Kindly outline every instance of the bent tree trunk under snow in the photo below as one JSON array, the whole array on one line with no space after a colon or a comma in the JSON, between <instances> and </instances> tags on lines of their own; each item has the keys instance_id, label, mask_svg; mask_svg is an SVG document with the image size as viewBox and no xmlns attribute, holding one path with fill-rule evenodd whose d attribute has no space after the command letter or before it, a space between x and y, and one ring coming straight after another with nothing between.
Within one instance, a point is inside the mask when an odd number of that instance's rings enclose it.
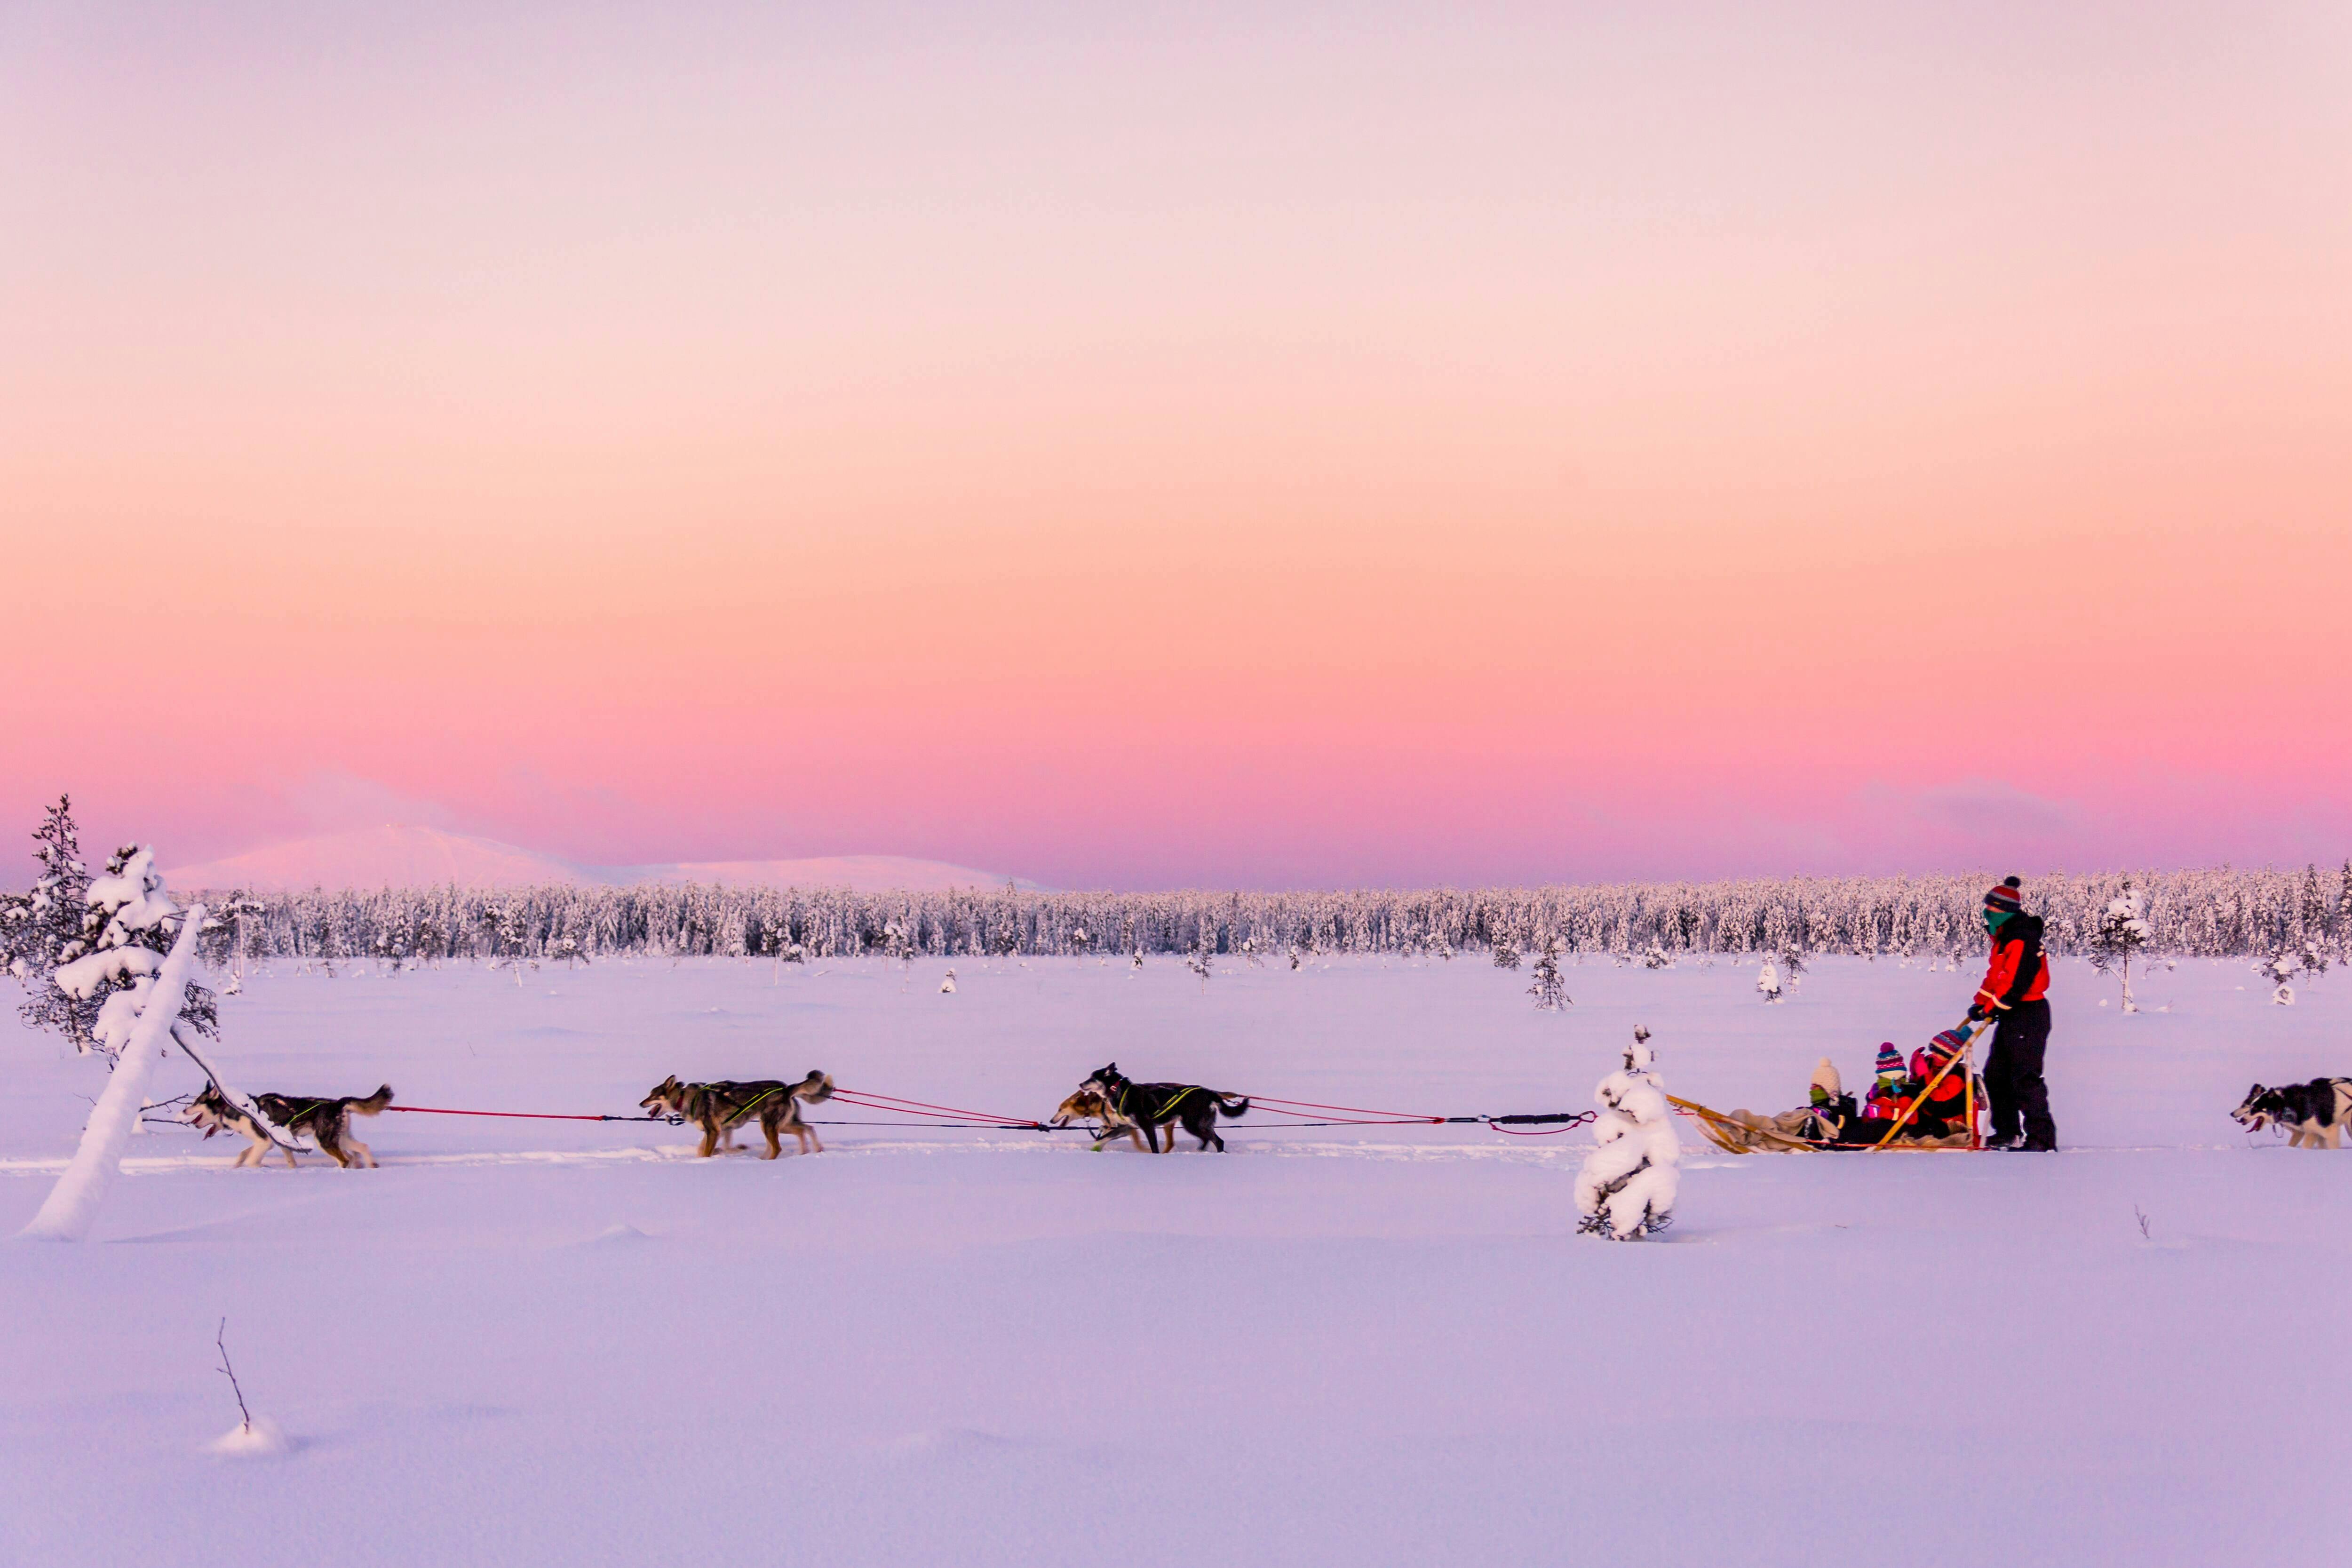
<instances>
[{"instance_id":1,"label":"bent tree trunk under snow","mask_svg":"<svg viewBox=\"0 0 2352 1568\"><path fill-rule=\"evenodd\" d=\"M28 1238L77 1241L86 1238L144 1105L144 1092L155 1060L168 1050L196 961L197 934L205 911L200 904L186 910L178 938L156 974L146 1003L87 1124L75 1155L31 1223L19 1235Z\"/></svg>"}]
</instances>

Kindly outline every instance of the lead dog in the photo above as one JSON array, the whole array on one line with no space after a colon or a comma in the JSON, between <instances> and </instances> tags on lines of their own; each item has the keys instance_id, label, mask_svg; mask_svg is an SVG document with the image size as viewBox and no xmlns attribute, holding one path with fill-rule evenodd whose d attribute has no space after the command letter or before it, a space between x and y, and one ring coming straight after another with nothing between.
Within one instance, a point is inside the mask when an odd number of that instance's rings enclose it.
<instances>
[{"instance_id":1,"label":"lead dog","mask_svg":"<svg viewBox=\"0 0 2352 1568\"><path fill-rule=\"evenodd\" d=\"M2252 1131L2275 1123L2290 1131L2290 1147L2338 1148L2346 1121L2352 1117L2352 1078L2317 1078L2306 1083L2270 1088L2255 1083L2231 1118Z\"/></svg>"},{"instance_id":2,"label":"lead dog","mask_svg":"<svg viewBox=\"0 0 2352 1568\"><path fill-rule=\"evenodd\" d=\"M1146 1152L1140 1128L1131 1120L1117 1111L1100 1092L1083 1088L1068 1096L1058 1107L1049 1124L1056 1127L1066 1126L1074 1121L1089 1120L1097 1123L1092 1151L1097 1152L1121 1134L1129 1138L1138 1152Z\"/></svg>"},{"instance_id":3,"label":"lead dog","mask_svg":"<svg viewBox=\"0 0 2352 1568\"><path fill-rule=\"evenodd\" d=\"M1128 1079L1113 1062L1091 1074L1079 1089L1098 1094L1113 1110L1139 1126L1151 1152L1173 1152L1173 1125L1180 1123L1200 1141L1199 1148L1223 1151L1224 1143L1214 1129L1217 1115L1238 1119L1251 1108L1247 1098L1234 1099L1199 1086L1167 1083L1139 1084ZM1168 1139L1167 1151L1161 1151L1160 1138Z\"/></svg>"},{"instance_id":4,"label":"lead dog","mask_svg":"<svg viewBox=\"0 0 2352 1568\"><path fill-rule=\"evenodd\" d=\"M341 1168L350 1168L355 1161L372 1169L378 1163L368 1146L351 1135L350 1118L354 1114L372 1117L380 1114L394 1097L388 1083L370 1096L310 1099L270 1093L256 1094L250 1098L267 1118L291 1135L310 1137ZM252 1146L237 1154L232 1168L261 1165L273 1145L280 1148L289 1169L296 1166L293 1148L277 1144L254 1118L223 1096L217 1087L209 1084L181 1114L181 1119L203 1129L207 1140L220 1131L242 1131Z\"/></svg>"},{"instance_id":5,"label":"lead dog","mask_svg":"<svg viewBox=\"0 0 2352 1568\"><path fill-rule=\"evenodd\" d=\"M780 1131L791 1131L801 1152L822 1152L822 1142L801 1115L801 1103L827 1100L835 1090L830 1075L814 1070L796 1083L769 1080L684 1083L672 1074L640 1101L641 1108L659 1116L678 1116L701 1125L704 1135L698 1157L711 1157L724 1136L731 1148L734 1130L756 1118L765 1136L771 1161L781 1156Z\"/></svg>"}]
</instances>

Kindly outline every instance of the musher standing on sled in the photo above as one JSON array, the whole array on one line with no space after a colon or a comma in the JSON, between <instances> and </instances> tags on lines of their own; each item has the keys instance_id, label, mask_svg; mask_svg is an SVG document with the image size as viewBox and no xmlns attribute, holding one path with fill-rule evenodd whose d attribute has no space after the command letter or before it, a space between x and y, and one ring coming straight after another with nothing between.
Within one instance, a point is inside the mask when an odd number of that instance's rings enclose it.
<instances>
[{"instance_id":1,"label":"musher standing on sled","mask_svg":"<svg viewBox=\"0 0 2352 1568\"><path fill-rule=\"evenodd\" d=\"M2020 878L2011 876L1985 894L1983 918L1991 940L1990 965L1968 1015L1971 1022L1993 1016L1998 1022L1982 1076L1990 1104L1990 1132L1986 1148L2044 1152L2056 1150L2056 1136L2042 1074L2052 1016L2046 995L2050 970L2042 948L2043 921L2021 910Z\"/></svg>"}]
</instances>

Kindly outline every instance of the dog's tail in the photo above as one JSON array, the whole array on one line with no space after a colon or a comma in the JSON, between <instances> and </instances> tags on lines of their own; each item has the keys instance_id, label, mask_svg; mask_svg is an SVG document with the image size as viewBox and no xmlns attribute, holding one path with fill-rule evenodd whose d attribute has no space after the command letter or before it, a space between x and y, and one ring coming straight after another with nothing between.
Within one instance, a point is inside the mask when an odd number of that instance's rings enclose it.
<instances>
[{"instance_id":1,"label":"dog's tail","mask_svg":"<svg viewBox=\"0 0 2352 1568\"><path fill-rule=\"evenodd\" d=\"M1231 1098L1218 1095L1213 1097L1217 1110L1226 1118L1234 1119L1245 1115L1251 1108L1251 1101L1245 1097Z\"/></svg>"},{"instance_id":2,"label":"dog's tail","mask_svg":"<svg viewBox=\"0 0 2352 1568\"><path fill-rule=\"evenodd\" d=\"M363 1099L355 1099L350 1101L348 1109L352 1112L371 1117L378 1115L394 1099L391 1086L384 1084L373 1094Z\"/></svg>"}]
</instances>

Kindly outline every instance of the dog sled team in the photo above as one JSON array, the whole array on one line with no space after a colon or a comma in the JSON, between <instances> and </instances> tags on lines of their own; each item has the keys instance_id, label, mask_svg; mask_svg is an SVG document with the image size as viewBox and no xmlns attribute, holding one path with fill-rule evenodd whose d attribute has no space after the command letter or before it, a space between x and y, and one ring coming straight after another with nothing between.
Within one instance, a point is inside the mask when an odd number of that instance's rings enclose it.
<instances>
[{"instance_id":1,"label":"dog sled team","mask_svg":"<svg viewBox=\"0 0 2352 1568\"><path fill-rule=\"evenodd\" d=\"M1982 917L1990 943L1990 965L1960 1026L1940 1032L1906 1058L1889 1041L1879 1046L1871 1083L1860 1099L1846 1090L1835 1063L1824 1056L1813 1070L1805 1102L1785 1112L1717 1111L1679 1100L1717 1144L1736 1152L1763 1151L1974 1148L2053 1151L2058 1145L2042 1071L2051 1023L2042 921L2021 909L2021 879L2012 876L1985 894ZM1092 1125L1094 1151L1124 1138L1139 1152L1172 1152L1179 1127L1203 1151L1224 1151L1216 1121L1246 1115L1250 1100L1193 1084L1133 1081L1114 1062L1094 1071L1055 1109L1049 1126ZM699 1158L734 1149L737 1131L757 1121L772 1161L789 1132L802 1154L824 1149L802 1109L834 1096L833 1078L814 1069L799 1080L686 1082L669 1075L639 1102L647 1113L700 1127ZM378 1116L394 1099L388 1083L371 1095L312 1099L268 1092L246 1100L270 1126L210 1084L180 1115L205 1132L237 1131L249 1141L233 1164L259 1166L275 1147L294 1165L294 1140L307 1139L342 1167L376 1165L373 1154L350 1131L352 1116ZM2247 1130L2284 1129L2294 1147L2338 1149L2352 1107L2352 1078L2322 1078L2299 1085L2252 1088L2231 1116ZM1622 1098L1645 1109L1658 1091L1642 1030L1623 1072L1603 1081L1603 1118L1622 1116L1622 1136L1656 1119L1634 1115ZM1662 1194L1644 1188L1634 1211L1662 1217L1672 1200L1670 1181ZM1971 1047L1988 1026L1993 1038L1980 1075L1970 1070ZM1654 1130L1626 1140L1622 1155L1661 1142ZM1979 1131L1979 1107L1990 1110L1990 1132ZM1654 1151L1645 1170L1672 1164ZM1621 1179L1602 1197L1625 1190Z\"/></svg>"}]
</instances>

